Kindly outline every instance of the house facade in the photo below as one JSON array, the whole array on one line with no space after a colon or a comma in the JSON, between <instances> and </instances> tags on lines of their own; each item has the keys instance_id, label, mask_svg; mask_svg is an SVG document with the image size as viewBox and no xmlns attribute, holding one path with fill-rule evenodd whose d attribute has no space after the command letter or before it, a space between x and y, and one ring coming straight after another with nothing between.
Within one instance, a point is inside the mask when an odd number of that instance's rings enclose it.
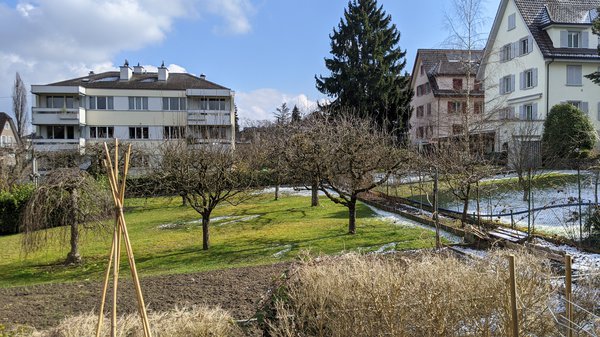
<instances>
[{"instance_id":1,"label":"house facade","mask_svg":"<svg viewBox=\"0 0 600 337\"><path fill-rule=\"evenodd\" d=\"M411 79L411 84L414 94L411 104L413 111L410 121L410 136L412 143L421 146L426 146L439 140L460 136L467 131L472 134L479 132L483 106L483 89L475 77L482 54L482 50L474 50L470 51L451 49L418 49Z\"/></svg>"},{"instance_id":2,"label":"house facade","mask_svg":"<svg viewBox=\"0 0 600 337\"><path fill-rule=\"evenodd\" d=\"M36 137L33 141L33 146L36 151L56 151L73 150L83 152L86 146L116 138L131 143L135 146L155 147L167 140L186 140L188 144L219 143L234 146L234 92L230 89L207 80L204 75L198 77L187 73L170 73L163 63L157 72L147 72L139 64L132 69L127 62L119 70L97 74L91 73L87 76L45 85L32 85L33 100L32 115L32 123L36 130Z\"/></svg>"},{"instance_id":3,"label":"house facade","mask_svg":"<svg viewBox=\"0 0 600 337\"><path fill-rule=\"evenodd\" d=\"M598 54L598 37L592 34L592 22L598 15L596 10L600 5L600 0L501 0L493 26L486 45L484 57L477 78L485 83L485 113L488 122L486 128L494 134L495 147L506 152L511 145L526 142L539 143L543 129L543 123L549 110L556 104L567 102L578 107L589 116L596 129L600 129L600 87L584 76L599 70L600 58Z\"/></svg>"},{"instance_id":4,"label":"house facade","mask_svg":"<svg viewBox=\"0 0 600 337\"><path fill-rule=\"evenodd\" d=\"M19 146L21 141L18 136L16 126L11 117L7 114L3 112L0 112L0 166L4 167L6 165L15 165L15 153Z\"/></svg>"}]
</instances>

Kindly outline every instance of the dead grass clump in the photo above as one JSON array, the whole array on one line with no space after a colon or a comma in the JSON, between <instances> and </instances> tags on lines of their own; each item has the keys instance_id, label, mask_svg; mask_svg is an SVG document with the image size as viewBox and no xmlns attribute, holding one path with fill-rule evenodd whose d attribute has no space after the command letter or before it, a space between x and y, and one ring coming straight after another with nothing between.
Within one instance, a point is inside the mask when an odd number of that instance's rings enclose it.
<instances>
[{"instance_id":1,"label":"dead grass clump","mask_svg":"<svg viewBox=\"0 0 600 337\"><path fill-rule=\"evenodd\" d=\"M426 254L403 263L382 257L364 256L350 254L335 258L324 258L321 262L307 261L291 273L283 296L276 301L275 306L277 319L270 322L270 333L274 336L488 336L510 336L510 317L507 252L492 252L488 259L479 261L465 261L449 256ZM514 252L517 256L517 280L520 328L523 335L559 335L548 306L555 290L548 281L551 273L550 267L545 261L525 252Z\"/></svg>"},{"instance_id":2,"label":"dead grass clump","mask_svg":"<svg viewBox=\"0 0 600 337\"><path fill-rule=\"evenodd\" d=\"M149 318L152 335L159 337L219 337L242 336L241 332L228 312L221 309L212 309L201 307L194 307L190 309L176 309L170 312L156 313L150 313ZM33 337L80 337L95 336L97 320L97 314L90 313L66 318L56 327L50 330L34 334ZM143 336L139 315L135 313L119 317L117 337L134 337ZM110 319L105 319L102 333L103 337L110 335Z\"/></svg>"}]
</instances>

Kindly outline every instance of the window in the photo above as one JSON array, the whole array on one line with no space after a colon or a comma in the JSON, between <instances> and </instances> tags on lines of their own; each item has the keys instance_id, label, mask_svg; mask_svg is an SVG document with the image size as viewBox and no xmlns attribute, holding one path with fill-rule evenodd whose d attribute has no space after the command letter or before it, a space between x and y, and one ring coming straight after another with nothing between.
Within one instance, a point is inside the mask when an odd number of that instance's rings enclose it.
<instances>
[{"instance_id":1,"label":"window","mask_svg":"<svg viewBox=\"0 0 600 337\"><path fill-rule=\"evenodd\" d=\"M513 58L512 55L512 44L506 44L508 45L504 45L501 50L500 60L501 62L505 62L510 60Z\"/></svg>"},{"instance_id":2,"label":"window","mask_svg":"<svg viewBox=\"0 0 600 337\"><path fill-rule=\"evenodd\" d=\"M163 110L180 111L186 110L186 98L184 97L163 97Z\"/></svg>"},{"instance_id":3,"label":"window","mask_svg":"<svg viewBox=\"0 0 600 337\"><path fill-rule=\"evenodd\" d=\"M148 127L129 127L129 138L132 139L149 139L149 132Z\"/></svg>"},{"instance_id":4,"label":"window","mask_svg":"<svg viewBox=\"0 0 600 337\"><path fill-rule=\"evenodd\" d=\"M462 90L463 84L463 83L462 79L453 79L453 90Z\"/></svg>"},{"instance_id":5,"label":"window","mask_svg":"<svg viewBox=\"0 0 600 337\"><path fill-rule=\"evenodd\" d=\"M483 102L474 102L474 113L476 114L480 114L482 112L483 108Z\"/></svg>"},{"instance_id":6,"label":"window","mask_svg":"<svg viewBox=\"0 0 600 337\"><path fill-rule=\"evenodd\" d=\"M523 106L524 110L524 114L525 120L533 120L533 105L531 104L527 104Z\"/></svg>"},{"instance_id":7,"label":"window","mask_svg":"<svg viewBox=\"0 0 600 337\"><path fill-rule=\"evenodd\" d=\"M425 94L427 94L431 93L431 87L429 82L428 82L426 83L425 84Z\"/></svg>"},{"instance_id":8,"label":"window","mask_svg":"<svg viewBox=\"0 0 600 337\"><path fill-rule=\"evenodd\" d=\"M461 112L465 112L466 107L462 102L458 101L449 101L448 104L448 112L449 114Z\"/></svg>"},{"instance_id":9,"label":"window","mask_svg":"<svg viewBox=\"0 0 600 337\"><path fill-rule=\"evenodd\" d=\"M534 87L537 86L537 68L533 68L525 71L520 74L520 89L524 90L525 89L529 89Z\"/></svg>"},{"instance_id":10,"label":"window","mask_svg":"<svg viewBox=\"0 0 600 337\"><path fill-rule=\"evenodd\" d=\"M419 84L419 86L417 86L416 90L416 94L418 97L422 95L422 88Z\"/></svg>"},{"instance_id":11,"label":"window","mask_svg":"<svg viewBox=\"0 0 600 337\"><path fill-rule=\"evenodd\" d=\"M432 108L431 103L427 103L427 114L429 117L432 113Z\"/></svg>"},{"instance_id":12,"label":"window","mask_svg":"<svg viewBox=\"0 0 600 337\"><path fill-rule=\"evenodd\" d=\"M474 82L474 91L482 91L482 83L483 82L475 80L477 81Z\"/></svg>"},{"instance_id":13,"label":"window","mask_svg":"<svg viewBox=\"0 0 600 337\"><path fill-rule=\"evenodd\" d=\"M185 127L181 126L165 126L164 129L163 138L166 139L177 139L184 138L185 136Z\"/></svg>"},{"instance_id":14,"label":"window","mask_svg":"<svg viewBox=\"0 0 600 337\"><path fill-rule=\"evenodd\" d=\"M6 130L10 130L10 123L6 122L4 129Z\"/></svg>"},{"instance_id":15,"label":"window","mask_svg":"<svg viewBox=\"0 0 600 337\"><path fill-rule=\"evenodd\" d=\"M90 127L89 130L89 137L93 139L103 139L114 138L114 127L110 126L101 126L99 127Z\"/></svg>"},{"instance_id":16,"label":"window","mask_svg":"<svg viewBox=\"0 0 600 337\"><path fill-rule=\"evenodd\" d=\"M60 109L65 108L70 109L74 108L74 97L70 96L47 96L46 99L46 107L49 108L56 108Z\"/></svg>"},{"instance_id":17,"label":"window","mask_svg":"<svg viewBox=\"0 0 600 337\"><path fill-rule=\"evenodd\" d=\"M424 75L424 66L422 65L420 65L420 75Z\"/></svg>"},{"instance_id":18,"label":"window","mask_svg":"<svg viewBox=\"0 0 600 337\"><path fill-rule=\"evenodd\" d=\"M567 34L567 47L572 48L579 48L580 46L581 32L577 31L568 31Z\"/></svg>"},{"instance_id":19,"label":"window","mask_svg":"<svg viewBox=\"0 0 600 337\"><path fill-rule=\"evenodd\" d=\"M91 96L89 97L90 103L90 109L105 110L114 110L114 98L111 96Z\"/></svg>"},{"instance_id":20,"label":"window","mask_svg":"<svg viewBox=\"0 0 600 337\"><path fill-rule=\"evenodd\" d=\"M148 97L129 97L129 110L148 110Z\"/></svg>"},{"instance_id":21,"label":"window","mask_svg":"<svg viewBox=\"0 0 600 337\"><path fill-rule=\"evenodd\" d=\"M421 106L418 106L416 110L416 114L417 118L420 118L424 116L424 108L421 104Z\"/></svg>"},{"instance_id":22,"label":"window","mask_svg":"<svg viewBox=\"0 0 600 337\"><path fill-rule=\"evenodd\" d=\"M514 91L514 75L509 75L502 77L499 84L500 94L506 94L510 93Z\"/></svg>"},{"instance_id":23,"label":"window","mask_svg":"<svg viewBox=\"0 0 600 337\"><path fill-rule=\"evenodd\" d=\"M503 120L506 119L513 119L515 118L514 107L506 107L508 108L501 109L499 112L499 119Z\"/></svg>"},{"instance_id":24,"label":"window","mask_svg":"<svg viewBox=\"0 0 600 337\"><path fill-rule=\"evenodd\" d=\"M54 125L55 126L49 125L51 126L47 126L47 135L48 139L74 139L74 126Z\"/></svg>"},{"instance_id":25,"label":"window","mask_svg":"<svg viewBox=\"0 0 600 337\"><path fill-rule=\"evenodd\" d=\"M421 139L424 138L424 127L420 126L422 127L418 127L417 132L417 138Z\"/></svg>"},{"instance_id":26,"label":"window","mask_svg":"<svg viewBox=\"0 0 600 337\"><path fill-rule=\"evenodd\" d=\"M532 50L532 39L529 37L528 37L521 39L519 42L519 55L521 56L530 53Z\"/></svg>"},{"instance_id":27,"label":"window","mask_svg":"<svg viewBox=\"0 0 600 337\"><path fill-rule=\"evenodd\" d=\"M567 65L567 82L566 84L570 86L581 86L582 84L582 66L580 65Z\"/></svg>"},{"instance_id":28,"label":"window","mask_svg":"<svg viewBox=\"0 0 600 337\"><path fill-rule=\"evenodd\" d=\"M508 31L512 30L516 28L516 15L515 13L508 15Z\"/></svg>"},{"instance_id":29,"label":"window","mask_svg":"<svg viewBox=\"0 0 600 337\"><path fill-rule=\"evenodd\" d=\"M578 109L580 110L587 115L589 112L589 102L585 101L579 101L571 100L566 102L574 106Z\"/></svg>"}]
</instances>

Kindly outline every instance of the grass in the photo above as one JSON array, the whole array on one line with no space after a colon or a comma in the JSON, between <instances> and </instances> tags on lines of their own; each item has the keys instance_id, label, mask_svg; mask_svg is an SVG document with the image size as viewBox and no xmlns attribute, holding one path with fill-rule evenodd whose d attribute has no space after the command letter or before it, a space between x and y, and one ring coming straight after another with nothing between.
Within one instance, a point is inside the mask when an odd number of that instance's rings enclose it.
<instances>
[{"instance_id":1,"label":"grass","mask_svg":"<svg viewBox=\"0 0 600 337\"><path fill-rule=\"evenodd\" d=\"M286 195L278 201L273 201L271 195L261 195L239 206L223 205L214 210L213 218L228 216L237 217L211 222L211 248L207 251L202 251L201 224L189 222L199 219L199 215L189 207L181 207L179 198L126 199L126 218L138 269L141 276L187 273L245 266L267 264L294 259L301 250L309 250L316 253L333 254L345 251L373 251L386 244L393 243L390 248L399 250L432 247L434 243L434 233L418 228L398 226L377 218L369 208L362 204L358 206L357 235L347 235L347 209L321 197L321 207L310 207L310 198ZM21 235L0 237L0 287L22 286L46 283L58 283L101 279L105 270L112 237L109 230L102 233L86 233L81 240L81 253L85 262L79 266L64 266L62 262L68 251L67 247L59 244L58 239L43 250L25 256L20 249ZM123 275L128 275L126 259L124 255L122 261ZM164 224L175 224L174 228L164 229L158 227ZM247 221L231 221L235 218Z\"/></svg>"}]
</instances>

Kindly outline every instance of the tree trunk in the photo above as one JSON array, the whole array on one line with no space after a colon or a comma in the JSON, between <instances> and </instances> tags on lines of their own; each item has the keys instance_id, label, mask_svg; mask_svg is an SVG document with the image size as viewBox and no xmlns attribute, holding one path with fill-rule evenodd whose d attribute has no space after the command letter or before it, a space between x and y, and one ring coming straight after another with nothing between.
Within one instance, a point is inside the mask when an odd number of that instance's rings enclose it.
<instances>
[{"instance_id":1,"label":"tree trunk","mask_svg":"<svg viewBox=\"0 0 600 337\"><path fill-rule=\"evenodd\" d=\"M357 199L356 195L353 195L348 205L349 213L349 234L355 234L356 232L356 203Z\"/></svg>"},{"instance_id":2,"label":"tree trunk","mask_svg":"<svg viewBox=\"0 0 600 337\"><path fill-rule=\"evenodd\" d=\"M529 193L528 182L520 176L518 178L518 183L521 188L523 191L523 201L528 201L529 197Z\"/></svg>"},{"instance_id":3,"label":"tree trunk","mask_svg":"<svg viewBox=\"0 0 600 337\"><path fill-rule=\"evenodd\" d=\"M279 198L279 192L280 186L278 182L275 187L275 193L274 197L275 199L273 200L277 201Z\"/></svg>"},{"instance_id":4,"label":"tree trunk","mask_svg":"<svg viewBox=\"0 0 600 337\"><path fill-rule=\"evenodd\" d=\"M319 206L319 201L318 192L319 194L318 185L318 180L316 179L314 179L312 183L311 190L311 205L312 207L316 207Z\"/></svg>"},{"instance_id":5,"label":"tree trunk","mask_svg":"<svg viewBox=\"0 0 600 337\"><path fill-rule=\"evenodd\" d=\"M594 200L596 205L598 205L598 188L600 177L600 170L598 170L595 172L594 191Z\"/></svg>"},{"instance_id":6,"label":"tree trunk","mask_svg":"<svg viewBox=\"0 0 600 337\"><path fill-rule=\"evenodd\" d=\"M461 226L463 227L465 226L468 214L469 199L471 186L469 185L468 185L466 190L465 197L463 200L463 209L461 221Z\"/></svg>"},{"instance_id":7,"label":"tree trunk","mask_svg":"<svg viewBox=\"0 0 600 337\"><path fill-rule=\"evenodd\" d=\"M79 247L78 243L79 239L79 234L77 217L78 201L78 197L77 190L73 189L70 194L71 198L71 215L70 220L70 243L71 249L67 256L65 263L68 264L77 264L81 263L81 257L79 253Z\"/></svg>"},{"instance_id":8,"label":"tree trunk","mask_svg":"<svg viewBox=\"0 0 600 337\"><path fill-rule=\"evenodd\" d=\"M182 199L182 206L185 206L183 207L187 206L187 201L186 194L184 193L179 194L181 195Z\"/></svg>"},{"instance_id":9,"label":"tree trunk","mask_svg":"<svg viewBox=\"0 0 600 337\"><path fill-rule=\"evenodd\" d=\"M209 248L209 231L210 213L206 214L202 214L202 226L203 246L203 250L208 250Z\"/></svg>"}]
</instances>

